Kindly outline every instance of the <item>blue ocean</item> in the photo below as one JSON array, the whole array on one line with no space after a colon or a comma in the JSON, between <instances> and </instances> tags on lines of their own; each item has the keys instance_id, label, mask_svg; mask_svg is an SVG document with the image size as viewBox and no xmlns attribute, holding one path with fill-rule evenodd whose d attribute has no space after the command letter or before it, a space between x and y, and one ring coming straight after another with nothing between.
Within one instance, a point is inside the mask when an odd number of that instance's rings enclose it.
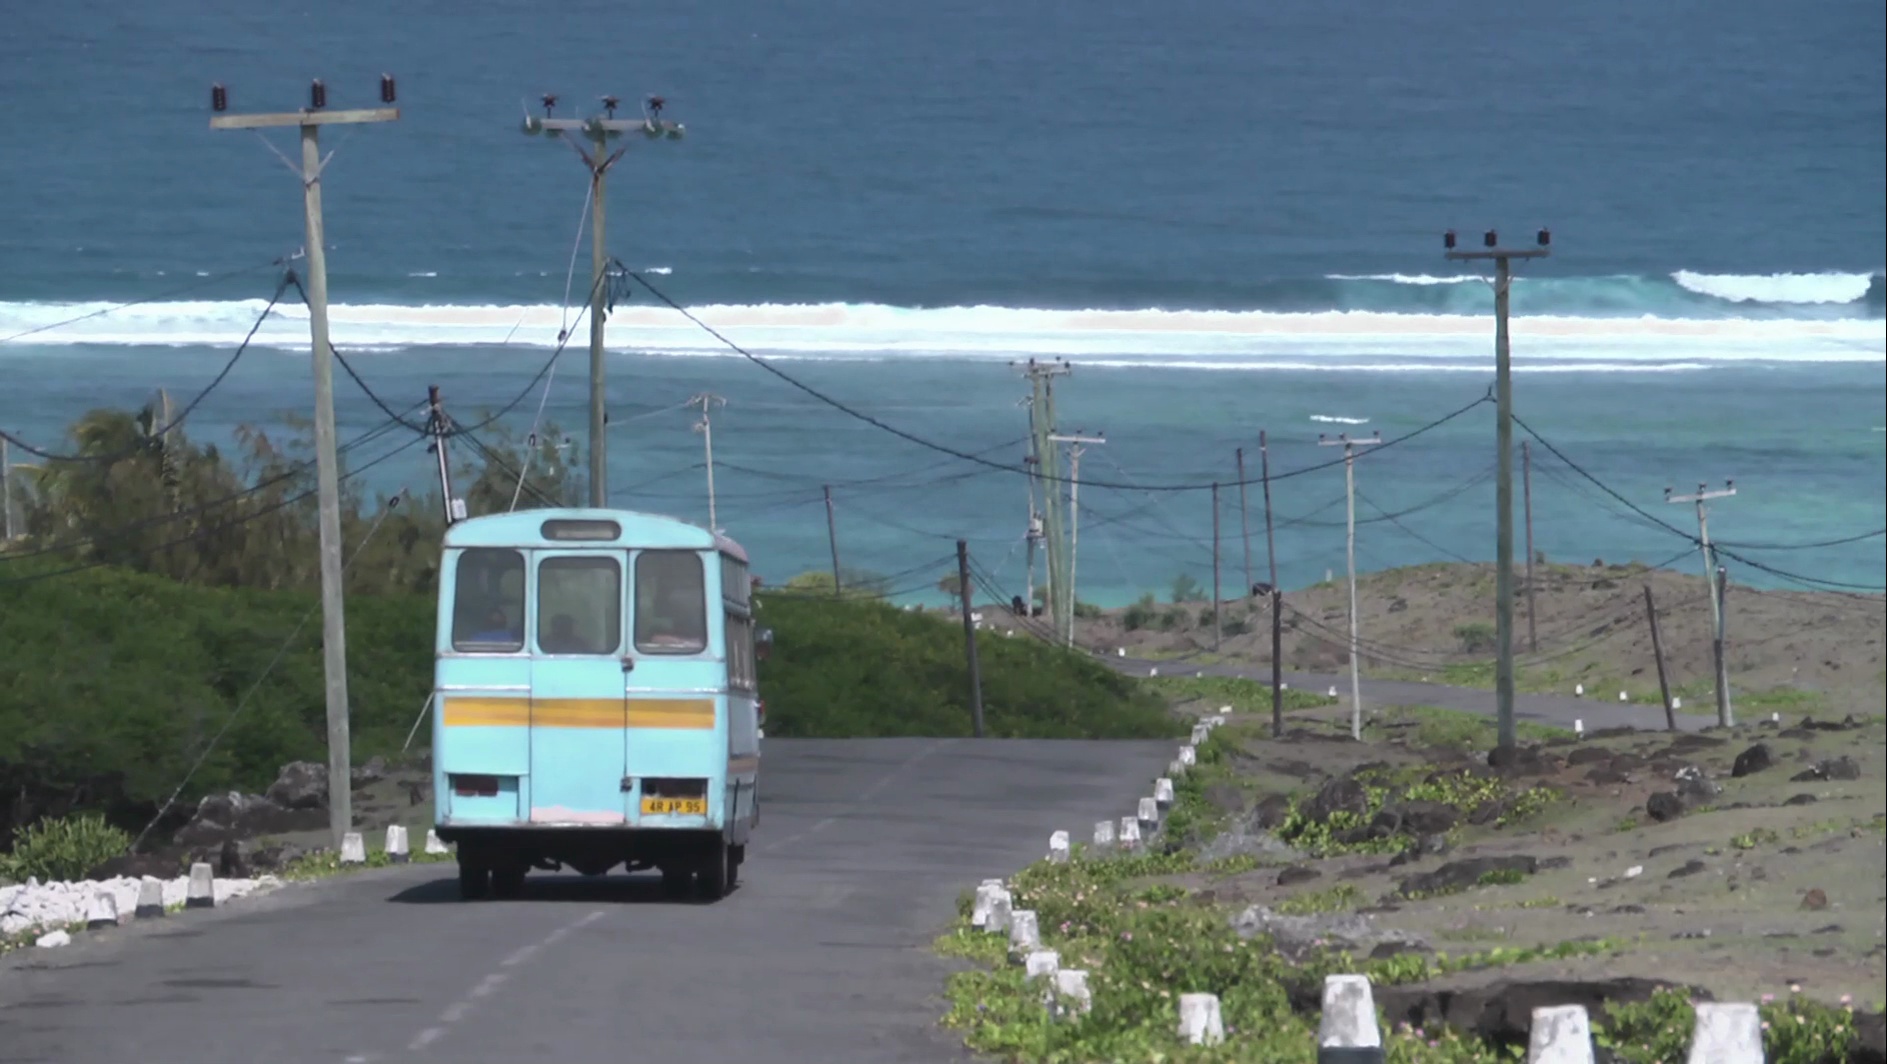
<instances>
[{"instance_id":1,"label":"blue ocean","mask_svg":"<svg viewBox=\"0 0 1887 1064\"><path fill-rule=\"evenodd\" d=\"M608 316L611 503L707 519L708 471L689 396L711 392L716 517L773 583L828 564L826 487L844 566L883 575L914 600L933 599L959 537L1005 588L1023 589L1028 515L1024 361L1066 359L1054 393L1061 432L1105 437L1080 458L1078 582L1081 598L1108 606L1212 574L1215 509L1227 593L1248 578L1270 579L1257 478L1268 463L1279 583L1298 587L1344 569L1344 474L1319 437L1345 432L1400 441L1356 461L1359 567L1492 557L1494 436L1491 273L1443 258L1442 231L1527 247L1548 226L1553 255L1521 264L1513 290L1516 438L1529 441L1535 548L1553 560L1663 562L1695 571L1694 512L1663 497L1734 481L1709 518L1736 583L1880 591L1886 506L1887 15L1878 1L1522 4L1174 1L1156 6L946 0L908 7L843 0L683 0L665 5L147 1L9 6L0 38L0 204L0 429L53 454L71 449L64 429L87 409L202 391L255 324L304 243L295 133L211 130L210 84L226 84L232 111L294 110L322 78L331 108L378 106L381 73L398 78L398 122L326 129L323 186L334 343L379 399L406 409L436 384L461 422L498 412L514 437L555 428L586 452L588 174L569 147L519 128L549 92L561 117L595 114L608 93L634 114L656 93L684 139L629 139L607 182L609 253L693 317L631 283ZM307 317L292 288L185 429L206 442L309 409ZM376 491L432 486L431 460L415 445L359 474ZM346 440L384 422L379 405L337 370L338 417ZM362 466L406 441L385 434L349 453Z\"/></svg>"}]
</instances>

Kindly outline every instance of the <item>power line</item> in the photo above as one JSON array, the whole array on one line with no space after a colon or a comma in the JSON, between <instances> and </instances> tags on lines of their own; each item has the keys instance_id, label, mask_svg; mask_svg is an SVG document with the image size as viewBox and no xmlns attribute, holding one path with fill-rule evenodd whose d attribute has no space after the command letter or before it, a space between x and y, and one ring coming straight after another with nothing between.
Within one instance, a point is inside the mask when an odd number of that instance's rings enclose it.
<instances>
[{"instance_id":1,"label":"power line","mask_svg":"<svg viewBox=\"0 0 1887 1064\"><path fill-rule=\"evenodd\" d=\"M0 338L0 344L8 343L28 336L65 327L83 321L133 307L191 293L213 286L231 278L256 271L271 266L281 266L287 261L287 256L263 263L231 270L181 286L138 299L89 312L56 322L38 326Z\"/></svg>"},{"instance_id":2,"label":"power line","mask_svg":"<svg viewBox=\"0 0 1887 1064\"><path fill-rule=\"evenodd\" d=\"M659 300L682 315L727 347L792 386L849 416L924 448L995 469L1053 482L1070 483L1071 478L992 461L919 436L856 409L800 381L732 341L649 282L641 273L629 270L618 262L623 272L640 284ZM1421 435L1449 422L1488 401L1490 396L1484 395L1449 414L1401 436L1381 441L1378 451ZM1141 485L1088 481L1089 486L1128 490L1171 492L1211 490L1211 483ZM1311 473L1341 464L1341 458L1271 476L1273 481ZM1238 483L1248 484L1260 482L1249 478ZM1235 486L1228 482L1220 482L1221 487Z\"/></svg>"},{"instance_id":3,"label":"power line","mask_svg":"<svg viewBox=\"0 0 1887 1064\"><path fill-rule=\"evenodd\" d=\"M45 554L58 553L94 544L105 535L120 535L155 527L202 514L253 496L305 473L315 462L311 459L290 464L286 470L273 474L242 490L190 507L131 522L95 536L51 543L28 551L0 552L0 563L17 561ZM395 427L395 422L389 421L365 432L339 447L337 453L343 453L367 443Z\"/></svg>"},{"instance_id":4,"label":"power line","mask_svg":"<svg viewBox=\"0 0 1887 1064\"><path fill-rule=\"evenodd\" d=\"M149 442L161 438L180 426L201 402L220 386L243 357L260 326L273 311L293 277L291 270L278 285L266 306L235 351L212 381L185 405L182 410L167 423L149 433L146 444L134 449L106 455L60 455L34 447L18 437L0 430L0 437L31 453L48 461L114 463L142 453Z\"/></svg>"}]
</instances>

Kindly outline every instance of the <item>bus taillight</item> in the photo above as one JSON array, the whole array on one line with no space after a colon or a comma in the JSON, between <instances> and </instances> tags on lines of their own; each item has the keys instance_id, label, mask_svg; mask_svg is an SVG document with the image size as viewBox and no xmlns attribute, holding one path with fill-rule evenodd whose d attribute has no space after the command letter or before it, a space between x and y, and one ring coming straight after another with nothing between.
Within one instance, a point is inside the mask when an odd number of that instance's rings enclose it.
<instances>
[{"instance_id":1,"label":"bus taillight","mask_svg":"<svg viewBox=\"0 0 1887 1064\"><path fill-rule=\"evenodd\" d=\"M498 792L498 781L495 776L481 775L455 775L451 776L454 794L463 797L495 797Z\"/></svg>"}]
</instances>

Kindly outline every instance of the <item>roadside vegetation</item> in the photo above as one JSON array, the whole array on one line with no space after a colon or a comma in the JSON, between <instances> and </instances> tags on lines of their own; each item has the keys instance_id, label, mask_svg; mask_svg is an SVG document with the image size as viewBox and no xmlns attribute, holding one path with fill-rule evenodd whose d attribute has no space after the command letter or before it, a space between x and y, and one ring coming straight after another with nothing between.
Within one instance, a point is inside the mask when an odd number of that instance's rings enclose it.
<instances>
[{"instance_id":1,"label":"roadside vegetation","mask_svg":"<svg viewBox=\"0 0 1887 1064\"><path fill-rule=\"evenodd\" d=\"M1069 863L1036 862L1007 880L1015 909L1036 912L1044 949L1058 950L1061 968L1087 970L1093 1008L1086 1016L1056 1018L1044 1004L1044 983L1029 981L1003 936L973 928L965 897L956 924L935 943L939 952L974 963L949 978L946 1022L976 1050L1019 1064L1084 1061L1257 1064L1310 1064L1317 1059L1317 1007L1324 975L1365 974L1375 988L1379 1007L1394 990L1465 973L1618 958L1635 944L1595 935L1528 944L1489 944L1454 953L1420 949L1355 951L1340 936L1305 930L1295 939L1242 922L1240 882L1261 870L1266 858L1244 853L1207 857L1201 844L1227 823L1224 790L1239 786L1246 732L1262 726L1240 723L1217 729L1199 750L1199 765L1182 781L1161 839L1142 852L1126 854L1077 846ZM1618 1064L1657 1064L1685 1059L1695 1022L1690 994L1673 986L1636 1002L1608 1002L1592 1015L1596 1040ZM1796 1064L1844 1061L1857 1038L1853 1008L1790 994L1761 1001L1768 1061ZM1515 820L1537 815L1551 800L1545 789L1453 774L1432 779L1408 777L1369 788L1372 813L1389 801L1442 801L1470 810L1495 802ZM1494 1064L1521 1059L1525 1045L1436 1025L1427 1029L1392 1022L1386 1009L1379 1016L1388 1061L1394 1064ZM1344 917L1368 902L1352 882L1294 892L1270 910L1288 918ZM1185 1046L1177 1034L1179 996L1192 991L1219 995L1226 1040L1218 1046ZM1293 801L1283 830L1305 842L1304 803ZM1491 873L1468 890L1496 891L1517 877ZM1388 849L1375 843L1331 845L1331 850L1354 854ZM1331 825L1319 824L1315 833L1328 843Z\"/></svg>"},{"instance_id":2,"label":"roadside vegetation","mask_svg":"<svg viewBox=\"0 0 1887 1064\"><path fill-rule=\"evenodd\" d=\"M325 759L325 720L312 467L305 424L242 428L234 452L196 444L180 429L160 431L174 416L161 396L140 411L96 410L74 424L60 449L76 458L14 468L12 510L24 536L0 545L0 879L41 875L97 848L144 827L188 774L174 809L188 812L205 793L262 791L288 761ZM775 631L774 653L759 669L773 736L970 735L969 692L960 621L885 604L886 581L869 572L849 572L839 599L825 574L804 574L759 595L762 622ZM436 492L372 499L344 480L342 523L346 559L349 686L354 761L398 753L429 695L442 508ZM1170 732L1161 698L1090 658L986 631L980 649L987 734L1002 737L1151 737ZM519 508L578 502L585 494L581 472L565 463L553 424L528 448L492 428L454 444L456 485L473 515ZM343 456L343 473L416 438L398 426Z\"/></svg>"}]
</instances>

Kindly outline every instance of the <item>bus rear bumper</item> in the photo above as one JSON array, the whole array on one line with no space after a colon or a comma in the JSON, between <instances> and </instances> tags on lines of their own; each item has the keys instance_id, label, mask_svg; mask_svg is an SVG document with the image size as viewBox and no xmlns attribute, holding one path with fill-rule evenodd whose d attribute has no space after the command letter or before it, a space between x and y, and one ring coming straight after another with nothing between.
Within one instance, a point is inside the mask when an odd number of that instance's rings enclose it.
<instances>
[{"instance_id":1,"label":"bus rear bumper","mask_svg":"<svg viewBox=\"0 0 1887 1064\"><path fill-rule=\"evenodd\" d=\"M457 845L461 864L468 859L486 866L517 865L554 871L566 866L584 875L600 875L621 864L630 871L694 861L726 844L743 845L746 839L731 839L717 827L697 825L689 827L615 826L517 823L504 825L441 822L434 830L442 841Z\"/></svg>"}]
</instances>

